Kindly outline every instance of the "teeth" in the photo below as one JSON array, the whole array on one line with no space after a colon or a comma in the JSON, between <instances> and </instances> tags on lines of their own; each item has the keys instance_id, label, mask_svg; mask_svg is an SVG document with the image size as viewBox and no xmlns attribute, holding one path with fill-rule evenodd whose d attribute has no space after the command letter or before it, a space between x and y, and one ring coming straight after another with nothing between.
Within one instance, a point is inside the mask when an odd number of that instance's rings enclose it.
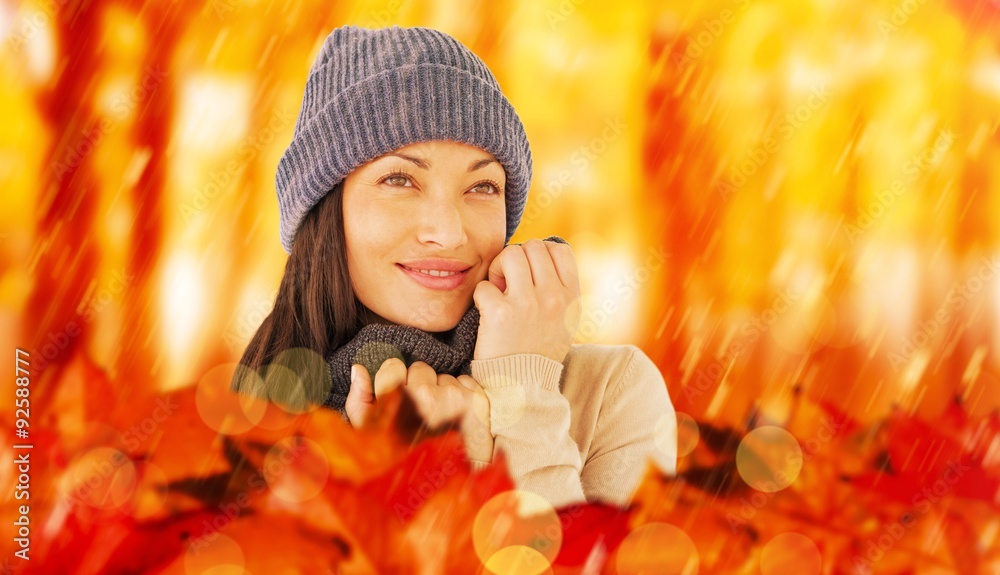
<instances>
[{"instance_id":1,"label":"teeth","mask_svg":"<svg viewBox=\"0 0 1000 575\"><path fill-rule=\"evenodd\" d=\"M407 268L420 273L437 277L446 277L458 274L462 272L453 272L434 270L423 270L419 269Z\"/></svg>"}]
</instances>

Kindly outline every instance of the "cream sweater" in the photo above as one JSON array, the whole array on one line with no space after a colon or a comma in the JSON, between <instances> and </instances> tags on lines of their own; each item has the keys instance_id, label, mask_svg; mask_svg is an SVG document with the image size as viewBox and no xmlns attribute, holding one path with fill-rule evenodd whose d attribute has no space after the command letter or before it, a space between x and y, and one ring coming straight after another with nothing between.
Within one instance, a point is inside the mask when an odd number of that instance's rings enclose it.
<instances>
[{"instance_id":1,"label":"cream sweater","mask_svg":"<svg viewBox=\"0 0 1000 575\"><path fill-rule=\"evenodd\" d=\"M484 387L491 404L490 424L494 440L494 454L503 450L516 488L536 492L556 507L587 501L626 505L651 464L667 475L675 474L677 434L675 414L661 371L643 351L633 345L574 344L562 364L539 354L518 354L471 362L471 376ZM490 463L472 460L472 468L479 470Z\"/></svg>"}]
</instances>

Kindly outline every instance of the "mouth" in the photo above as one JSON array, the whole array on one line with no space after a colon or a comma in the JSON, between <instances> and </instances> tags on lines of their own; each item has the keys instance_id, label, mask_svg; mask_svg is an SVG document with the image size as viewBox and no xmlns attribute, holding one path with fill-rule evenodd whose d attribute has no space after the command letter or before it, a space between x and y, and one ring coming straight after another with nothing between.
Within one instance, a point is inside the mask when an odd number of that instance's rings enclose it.
<instances>
[{"instance_id":1,"label":"mouth","mask_svg":"<svg viewBox=\"0 0 1000 575\"><path fill-rule=\"evenodd\" d=\"M455 272L431 270L420 270L412 269L397 263L396 266L417 283L424 287L435 290L444 291L454 290L464 284L472 268L459 272Z\"/></svg>"}]
</instances>

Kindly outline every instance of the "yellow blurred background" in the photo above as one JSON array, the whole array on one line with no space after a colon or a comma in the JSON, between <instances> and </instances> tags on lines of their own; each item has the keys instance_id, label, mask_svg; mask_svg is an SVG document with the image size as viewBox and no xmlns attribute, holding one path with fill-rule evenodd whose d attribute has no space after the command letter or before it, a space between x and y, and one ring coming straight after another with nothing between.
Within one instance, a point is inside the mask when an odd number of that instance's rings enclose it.
<instances>
[{"instance_id":1,"label":"yellow blurred background","mask_svg":"<svg viewBox=\"0 0 1000 575\"><path fill-rule=\"evenodd\" d=\"M424 26L445 30L472 48L494 71L527 128L534 155L534 180L525 216L513 241L559 233L570 241L579 257L586 307L577 342L637 343L659 362L681 409L737 422L753 402L779 421L787 416L791 386L840 402L864 419L875 419L895 404L932 418L953 394L963 395L976 415L990 412L1000 401L995 340L1000 284L995 280L1000 194L997 178L1000 71L996 3L732 1L684 3L632 2L611 8L599 2L218 2L142 3L5 2L2 6L2 153L2 342L45 351L46 363L63 367L82 354L130 386L181 387L215 364L237 358L271 304L286 256L277 240L277 207L273 185L276 163L290 139L309 67L328 31L342 24Z\"/></svg>"}]
</instances>

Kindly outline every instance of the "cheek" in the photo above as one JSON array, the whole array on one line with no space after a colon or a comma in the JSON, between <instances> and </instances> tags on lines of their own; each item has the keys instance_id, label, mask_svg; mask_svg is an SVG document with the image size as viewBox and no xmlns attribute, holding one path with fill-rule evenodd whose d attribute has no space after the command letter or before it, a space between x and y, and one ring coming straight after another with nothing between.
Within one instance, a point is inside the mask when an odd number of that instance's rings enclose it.
<instances>
[{"instance_id":1,"label":"cheek","mask_svg":"<svg viewBox=\"0 0 1000 575\"><path fill-rule=\"evenodd\" d=\"M345 233L347 257L350 272L354 278L362 277L373 268L373 263L381 261L386 253L385 248L378 243L378 236L370 233L370 229L378 229L362 226L356 226L352 230L349 226L345 226Z\"/></svg>"},{"instance_id":2,"label":"cheek","mask_svg":"<svg viewBox=\"0 0 1000 575\"><path fill-rule=\"evenodd\" d=\"M378 247L373 244L374 238L370 231L377 228L372 227L370 209L363 205L354 204L346 199L343 206L344 231L348 268L353 283L364 291L368 283L368 271L371 267L370 263L377 257Z\"/></svg>"},{"instance_id":3,"label":"cheek","mask_svg":"<svg viewBox=\"0 0 1000 575\"><path fill-rule=\"evenodd\" d=\"M479 234L475 243L477 253L482 260L482 264L478 272L477 277L478 281L488 279L488 270L490 265L497 256L502 252L505 247L504 243L506 230L502 225L498 227L494 225L487 233ZM483 232L488 231L483 228Z\"/></svg>"},{"instance_id":4,"label":"cheek","mask_svg":"<svg viewBox=\"0 0 1000 575\"><path fill-rule=\"evenodd\" d=\"M474 236L481 242L498 243L502 248L506 232L506 207L502 200L496 200L484 205L473 203L469 205L466 217L466 224L469 231L470 237Z\"/></svg>"},{"instance_id":5,"label":"cheek","mask_svg":"<svg viewBox=\"0 0 1000 575\"><path fill-rule=\"evenodd\" d=\"M343 206L343 220L345 239L349 251L354 251L357 255L362 256L369 251L374 240L372 230L386 229L385 224L386 217L373 202L361 200L356 193L345 196Z\"/></svg>"},{"instance_id":6,"label":"cheek","mask_svg":"<svg viewBox=\"0 0 1000 575\"><path fill-rule=\"evenodd\" d=\"M345 235L350 233L356 237L362 235L371 235L373 230L380 230L380 235L401 230L401 225L412 220L413 207L402 203L371 196L364 197L364 190L360 190L345 199L343 206L343 214Z\"/></svg>"}]
</instances>

